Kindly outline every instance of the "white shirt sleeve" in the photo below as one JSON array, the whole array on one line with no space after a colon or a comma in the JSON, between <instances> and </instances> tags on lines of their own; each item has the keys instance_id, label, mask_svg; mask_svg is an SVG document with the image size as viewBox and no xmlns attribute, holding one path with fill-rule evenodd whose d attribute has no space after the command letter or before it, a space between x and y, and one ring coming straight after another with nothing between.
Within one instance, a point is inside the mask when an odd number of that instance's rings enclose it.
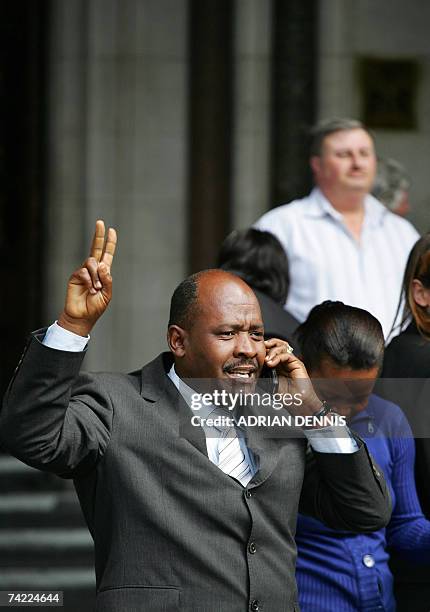
<instances>
[{"instance_id":1,"label":"white shirt sleeve","mask_svg":"<svg viewBox=\"0 0 430 612\"><path fill-rule=\"evenodd\" d=\"M91 336L83 337L67 330L60 326L55 321L48 329L42 342L44 345L54 349L73 352L80 352L84 350Z\"/></svg>"},{"instance_id":2,"label":"white shirt sleeve","mask_svg":"<svg viewBox=\"0 0 430 612\"><path fill-rule=\"evenodd\" d=\"M351 435L350 430L345 426L337 425L339 426L332 426L316 429L309 429L303 430L305 435L309 442L313 450L322 453L338 453L351 454L359 450L357 442Z\"/></svg>"}]
</instances>

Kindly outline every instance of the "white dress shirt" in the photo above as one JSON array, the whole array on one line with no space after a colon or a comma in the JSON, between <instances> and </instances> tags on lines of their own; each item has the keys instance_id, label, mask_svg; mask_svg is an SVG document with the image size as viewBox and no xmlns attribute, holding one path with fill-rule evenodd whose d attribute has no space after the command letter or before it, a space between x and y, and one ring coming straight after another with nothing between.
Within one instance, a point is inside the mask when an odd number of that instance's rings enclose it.
<instances>
[{"instance_id":1,"label":"white dress shirt","mask_svg":"<svg viewBox=\"0 0 430 612\"><path fill-rule=\"evenodd\" d=\"M214 464L218 465L219 461L218 443L219 439L219 432L215 427L211 427L205 424L203 428L206 440L206 445L208 457ZM191 398L195 391L191 388L181 379L177 375L174 365L172 365L168 375L184 399L187 404L191 407ZM247 448L244 436L238 436L240 447L250 468L252 476L257 472L257 465L256 460L252 452ZM214 410L216 406L210 406L202 405L195 414L205 420Z\"/></svg>"},{"instance_id":2,"label":"white dress shirt","mask_svg":"<svg viewBox=\"0 0 430 612\"><path fill-rule=\"evenodd\" d=\"M380 320L386 339L393 324L401 290L402 280L408 255L419 235L413 226L406 220L391 212L371 195L366 196L363 226L359 243L345 226L342 216L316 187L309 196L269 211L256 222L255 227L272 233L279 239L288 256L291 282L288 299L285 306L299 321L304 321L312 307L326 300L339 300L347 304L367 310Z\"/></svg>"}]
</instances>

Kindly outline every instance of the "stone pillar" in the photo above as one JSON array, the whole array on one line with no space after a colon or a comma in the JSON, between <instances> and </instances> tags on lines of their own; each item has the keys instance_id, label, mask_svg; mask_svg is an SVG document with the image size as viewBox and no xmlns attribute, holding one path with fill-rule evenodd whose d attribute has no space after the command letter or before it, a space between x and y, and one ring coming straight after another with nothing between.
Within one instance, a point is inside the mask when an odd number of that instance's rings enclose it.
<instances>
[{"instance_id":1,"label":"stone pillar","mask_svg":"<svg viewBox=\"0 0 430 612\"><path fill-rule=\"evenodd\" d=\"M95 220L102 217L119 231L118 251L113 269L114 297L108 312L95 328L86 365L88 369L129 369L140 365L165 348L165 331L171 292L185 274L185 233L186 79L187 2L183 0L57 0L52 4L53 26L51 61L51 112L49 121L51 170L49 188L48 267L52 299L47 312L47 320L55 316L62 304L65 284L68 275L86 256Z\"/></svg>"},{"instance_id":2,"label":"stone pillar","mask_svg":"<svg viewBox=\"0 0 430 612\"><path fill-rule=\"evenodd\" d=\"M268 0L236 0L234 42L234 94L232 200L232 224L234 228L245 228L250 225L270 207L270 177L269 173L270 141L271 68L272 1Z\"/></svg>"},{"instance_id":3,"label":"stone pillar","mask_svg":"<svg viewBox=\"0 0 430 612\"><path fill-rule=\"evenodd\" d=\"M359 99L356 75L354 69L354 56L353 51L357 20L354 18L357 8L354 3L350 3L343 0L320 0L318 15L319 20L318 55L319 59L318 70L318 118L335 117L357 117L359 112Z\"/></svg>"}]
</instances>

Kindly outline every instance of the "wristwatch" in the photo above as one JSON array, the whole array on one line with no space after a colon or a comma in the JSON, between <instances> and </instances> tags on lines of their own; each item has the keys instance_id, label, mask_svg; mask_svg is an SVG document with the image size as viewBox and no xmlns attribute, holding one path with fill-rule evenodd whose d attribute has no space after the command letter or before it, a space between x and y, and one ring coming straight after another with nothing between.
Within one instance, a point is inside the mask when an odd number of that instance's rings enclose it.
<instances>
[{"instance_id":1,"label":"wristwatch","mask_svg":"<svg viewBox=\"0 0 430 612\"><path fill-rule=\"evenodd\" d=\"M331 406L324 400L322 400L322 406L319 411L315 413L312 415L315 419L316 416L317 418L326 416L328 414L334 412Z\"/></svg>"}]
</instances>

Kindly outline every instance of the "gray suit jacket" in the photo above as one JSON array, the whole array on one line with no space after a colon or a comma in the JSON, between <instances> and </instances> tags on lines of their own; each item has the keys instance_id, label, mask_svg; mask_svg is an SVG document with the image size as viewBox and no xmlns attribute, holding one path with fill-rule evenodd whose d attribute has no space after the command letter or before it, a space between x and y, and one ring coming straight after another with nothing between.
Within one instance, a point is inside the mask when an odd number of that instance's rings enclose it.
<instances>
[{"instance_id":1,"label":"gray suit jacket","mask_svg":"<svg viewBox=\"0 0 430 612\"><path fill-rule=\"evenodd\" d=\"M389 521L389 500L383 479L362 443L359 451L351 455L317 454L308 462L305 439L265 439L250 431L248 444L260 461L260 469L245 489L208 460L204 432L197 427L180 428L181 419L189 422L189 409L166 374L173 360L165 353L132 375L79 373L83 353L67 353L42 346L43 331L30 339L5 398L0 417L0 441L17 457L35 467L73 478L88 526L95 541L98 612L174 612L244 612L248 610L274 612L298 610L294 572L296 553L294 537L298 507L333 526L355 532L379 529Z\"/></svg>"}]
</instances>

